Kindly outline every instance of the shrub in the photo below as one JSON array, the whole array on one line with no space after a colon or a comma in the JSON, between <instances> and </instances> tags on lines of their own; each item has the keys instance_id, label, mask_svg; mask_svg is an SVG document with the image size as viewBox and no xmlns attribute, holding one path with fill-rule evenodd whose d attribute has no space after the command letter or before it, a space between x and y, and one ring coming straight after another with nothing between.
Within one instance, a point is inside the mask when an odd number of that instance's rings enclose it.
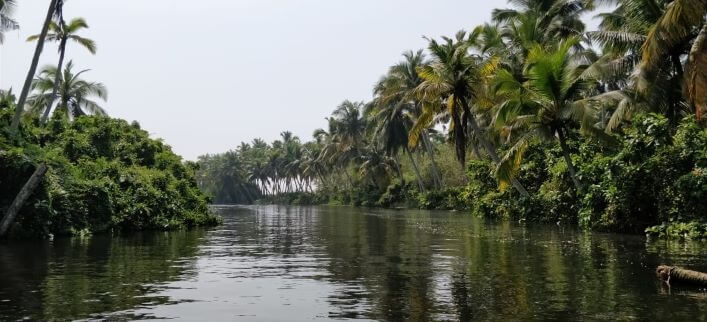
<instances>
[{"instance_id":1,"label":"shrub","mask_svg":"<svg viewBox=\"0 0 707 322\"><path fill-rule=\"evenodd\" d=\"M582 172L594 174L593 182L582 202L580 221L583 226L593 229L610 231L641 232L650 226L659 225L670 227L672 222L704 222L707 211L707 178L704 173L707 163L707 131L699 127L692 116L685 118L674 133L670 130L672 126L664 116L649 114L636 117L631 128L626 129L626 138L617 154L610 156L598 156L582 167Z\"/></svg>"},{"instance_id":2,"label":"shrub","mask_svg":"<svg viewBox=\"0 0 707 322\"><path fill-rule=\"evenodd\" d=\"M189 226L210 225L218 223L218 219L208 211L208 198L197 188L193 167L185 163L160 141L151 139L136 123L130 124L122 120L103 117L83 116L70 123L63 117L54 117L46 128L40 128L29 122L25 122L17 144L9 144L12 140L4 133L0 142L0 179L0 211L5 211L16 194L33 171L37 162L48 162L49 169L42 183L25 204L16 221L12 232L19 236L45 236L49 234L70 234L121 230L172 229ZM8 110L0 110L0 121L8 121Z\"/></svg>"}]
</instances>

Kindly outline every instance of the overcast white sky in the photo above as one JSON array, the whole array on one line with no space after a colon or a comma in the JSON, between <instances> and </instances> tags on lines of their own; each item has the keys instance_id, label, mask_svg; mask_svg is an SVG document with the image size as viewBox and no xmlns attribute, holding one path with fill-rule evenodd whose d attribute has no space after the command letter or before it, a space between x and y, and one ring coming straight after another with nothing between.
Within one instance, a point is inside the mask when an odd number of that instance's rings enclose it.
<instances>
[{"instance_id":1,"label":"overcast white sky","mask_svg":"<svg viewBox=\"0 0 707 322\"><path fill-rule=\"evenodd\" d=\"M374 83L390 65L400 60L402 51L426 47L422 36L453 35L459 28L468 30L489 19L492 8L507 8L506 0L434 0L198 0L66 0L65 18L85 17L91 28L82 35L94 39L98 45L97 56L92 56L76 45L68 45L67 56L81 69L92 69L83 78L103 82L109 89L109 101L103 105L111 116L137 121L155 137L163 138L178 153L192 161L200 154L223 152L253 138L274 139L284 130L289 130L304 139L310 139L313 129L325 126L324 118L344 99L369 100ZM6 34L6 42L0 49L0 88L12 87L19 93L35 45L24 41L29 35L39 33L49 0L24 0L19 2L15 15L22 30ZM56 44L48 43L42 56L41 65L57 63Z\"/></svg>"}]
</instances>

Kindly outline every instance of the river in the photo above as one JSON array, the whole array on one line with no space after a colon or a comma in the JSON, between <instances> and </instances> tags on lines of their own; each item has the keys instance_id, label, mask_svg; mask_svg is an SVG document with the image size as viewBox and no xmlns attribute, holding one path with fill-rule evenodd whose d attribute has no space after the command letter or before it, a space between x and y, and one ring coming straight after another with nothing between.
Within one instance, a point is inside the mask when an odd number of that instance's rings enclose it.
<instances>
[{"instance_id":1,"label":"river","mask_svg":"<svg viewBox=\"0 0 707 322\"><path fill-rule=\"evenodd\" d=\"M648 242L641 236L586 233L565 227L485 221L462 213L407 210L400 211L341 207L226 206L213 209L224 217L224 225L212 229L171 232L148 232L119 236L101 235L79 238L60 238L50 241L0 243L0 320L103 319L115 320L168 319L191 321L303 321L336 319L402 321L535 320L619 320L694 321L707 320L707 294L705 290L675 286L669 289L655 278L655 266L666 263L707 271L707 247L701 243Z\"/></svg>"}]
</instances>

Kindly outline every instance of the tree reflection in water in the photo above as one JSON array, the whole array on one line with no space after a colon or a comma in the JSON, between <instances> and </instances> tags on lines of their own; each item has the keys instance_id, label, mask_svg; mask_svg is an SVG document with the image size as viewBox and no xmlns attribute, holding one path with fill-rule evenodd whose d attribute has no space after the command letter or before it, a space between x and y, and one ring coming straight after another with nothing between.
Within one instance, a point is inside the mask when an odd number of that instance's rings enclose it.
<instances>
[{"instance_id":1,"label":"tree reflection in water","mask_svg":"<svg viewBox=\"0 0 707 322\"><path fill-rule=\"evenodd\" d=\"M196 253L205 233L201 230L163 233L143 233L122 237L100 236L66 239L60 238L51 242L19 242L8 244L0 244L0 295L0 320L12 320L24 318L35 320L92 318L100 318L102 313L118 311L148 305L162 305L170 303L171 299L161 296L151 296L166 283L197 274L195 266ZM128 315L123 318L140 318Z\"/></svg>"},{"instance_id":2,"label":"tree reflection in water","mask_svg":"<svg viewBox=\"0 0 707 322\"><path fill-rule=\"evenodd\" d=\"M626 319L649 320L698 320L707 318L707 304L702 290L680 288L664 289L652 273L659 262L707 270L707 253L703 245L644 241L643 237L585 233L555 226L526 226L503 222L488 222L462 213L376 210L341 207L292 207L260 206L215 208L225 219L224 226L208 231L146 233L127 236L97 236L81 239L59 239L53 242L2 244L0 253L0 320L103 318L127 319L160 318L239 320L369 319L390 321L503 320L603 320Z\"/></svg>"}]
</instances>

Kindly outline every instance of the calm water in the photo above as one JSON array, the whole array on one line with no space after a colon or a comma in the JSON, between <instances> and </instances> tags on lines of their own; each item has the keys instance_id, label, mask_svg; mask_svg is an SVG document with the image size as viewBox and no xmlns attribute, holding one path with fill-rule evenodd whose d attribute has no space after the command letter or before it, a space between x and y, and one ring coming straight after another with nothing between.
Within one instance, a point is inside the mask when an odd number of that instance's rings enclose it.
<instances>
[{"instance_id":1,"label":"calm water","mask_svg":"<svg viewBox=\"0 0 707 322\"><path fill-rule=\"evenodd\" d=\"M121 237L97 236L44 242L0 245L0 320L95 319L171 319L186 320L299 321L341 319L403 321L490 320L624 320L692 321L707 320L707 294L700 289L666 288L657 282L653 272L658 263L671 263L707 271L707 245L648 243L639 236L588 234L553 226L522 226L511 223L490 223L458 213L442 212L365 210L336 207L229 207L215 208L225 219L224 225L215 229L166 233L146 233Z\"/></svg>"}]
</instances>

